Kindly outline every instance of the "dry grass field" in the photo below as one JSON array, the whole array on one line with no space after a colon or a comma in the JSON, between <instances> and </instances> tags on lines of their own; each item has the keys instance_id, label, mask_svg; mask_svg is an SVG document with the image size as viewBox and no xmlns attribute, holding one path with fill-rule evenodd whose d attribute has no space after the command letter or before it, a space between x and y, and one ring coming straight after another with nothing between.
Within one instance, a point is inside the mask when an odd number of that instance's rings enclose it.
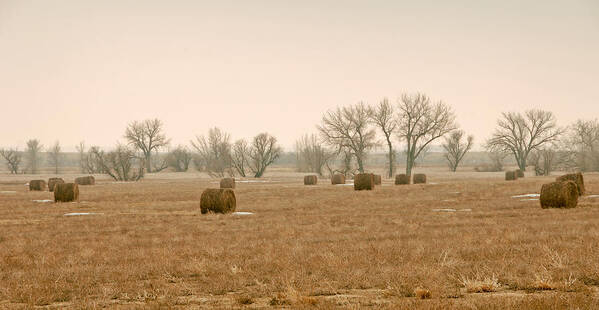
<instances>
[{"instance_id":1,"label":"dry grass field","mask_svg":"<svg viewBox=\"0 0 599 310\"><path fill-rule=\"evenodd\" d=\"M599 175L585 174L588 192L575 209L542 209L535 198L512 196L539 192L541 185L554 178L530 177L513 182L503 181L503 173L442 172L434 169L418 171L428 173L428 185L395 186L387 179L373 191L354 191L352 186L334 186L322 178L317 186L304 186L302 175L274 168L262 181L237 183L237 211L254 212L250 215L200 215L199 201L203 188L218 187L218 181L193 173L151 175L138 183L116 183L100 176L96 186L80 186L80 203L35 202L53 198L50 192L29 192L24 185L32 176L0 176L0 308L224 308L299 308L488 309L597 309L599 305L599 196ZM92 214L64 216L72 212ZM65 180L72 180L74 175L64 175Z\"/></svg>"}]
</instances>

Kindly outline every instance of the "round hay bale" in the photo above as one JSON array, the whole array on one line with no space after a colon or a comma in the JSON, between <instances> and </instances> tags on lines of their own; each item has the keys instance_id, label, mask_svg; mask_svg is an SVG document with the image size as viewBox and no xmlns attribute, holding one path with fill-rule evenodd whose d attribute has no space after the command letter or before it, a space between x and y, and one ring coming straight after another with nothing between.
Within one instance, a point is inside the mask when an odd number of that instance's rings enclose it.
<instances>
[{"instance_id":1,"label":"round hay bale","mask_svg":"<svg viewBox=\"0 0 599 310\"><path fill-rule=\"evenodd\" d=\"M361 173L354 176L354 190L373 190L375 186L374 181L374 175L371 173Z\"/></svg>"},{"instance_id":2,"label":"round hay bale","mask_svg":"<svg viewBox=\"0 0 599 310\"><path fill-rule=\"evenodd\" d=\"M573 181L577 186L577 188L579 195L584 195L585 191L584 180L582 173L578 172L579 173L567 174L556 178L556 181L562 181L560 182L567 181Z\"/></svg>"},{"instance_id":3,"label":"round hay bale","mask_svg":"<svg viewBox=\"0 0 599 310\"><path fill-rule=\"evenodd\" d=\"M234 178L222 178L220 182L220 188L229 188L233 189L236 187L236 183Z\"/></svg>"},{"instance_id":4,"label":"round hay bale","mask_svg":"<svg viewBox=\"0 0 599 310\"><path fill-rule=\"evenodd\" d=\"M86 177L81 177L75 178L75 182L73 183L80 185L95 185L95 180L94 176L84 176Z\"/></svg>"},{"instance_id":5,"label":"round hay bale","mask_svg":"<svg viewBox=\"0 0 599 310\"><path fill-rule=\"evenodd\" d=\"M47 188L46 181L44 180L31 180L29 183L29 190L32 191L43 191Z\"/></svg>"},{"instance_id":6,"label":"round hay bale","mask_svg":"<svg viewBox=\"0 0 599 310\"><path fill-rule=\"evenodd\" d=\"M517 179L517 175L515 171L506 171L505 174L505 180L506 180L510 181L515 180Z\"/></svg>"},{"instance_id":7,"label":"round hay bale","mask_svg":"<svg viewBox=\"0 0 599 310\"><path fill-rule=\"evenodd\" d=\"M74 183L56 183L54 187L54 198L55 202L70 202L79 200L79 193L78 184Z\"/></svg>"},{"instance_id":8,"label":"round hay bale","mask_svg":"<svg viewBox=\"0 0 599 310\"><path fill-rule=\"evenodd\" d=\"M576 207L578 200L578 190L575 182L569 181L563 182L559 181L542 185L540 198L541 208L572 208Z\"/></svg>"},{"instance_id":9,"label":"round hay bale","mask_svg":"<svg viewBox=\"0 0 599 310\"><path fill-rule=\"evenodd\" d=\"M65 183L63 179L61 178L49 178L48 183L48 188L51 193L53 191L56 184L61 183L59 184Z\"/></svg>"},{"instance_id":10,"label":"round hay bale","mask_svg":"<svg viewBox=\"0 0 599 310\"><path fill-rule=\"evenodd\" d=\"M401 185L410 184L410 176L409 176L405 174L399 174L395 176L395 185Z\"/></svg>"},{"instance_id":11,"label":"round hay bale","mask_svg":"<svg viewBox=\"0 0 599 310\"><path fill-rule=\"evenodd\" d=\"M227 213L234 212L236 208L236 198L233 190L229 189L205 189L202 194L200 201L200 205L201 213L205 214L209 212L218 213Z\"/></svg>"},{"instance_id":12,"label":"round hay bale","mask_svg":"<svg viewBox=\"0 0 599 310\"><path fill-rule=\"evenodd\" d=\"M376 175L375 173L374 177L374 181L375 185L381 185L382 183L382 179L381 175Z\"/></svg>"},{"instance_id":13,"label":"round hay bale","mask_svg":"<svg viewBox=\"0 0 599 310\"><path fill-rule=\"evenodd\" d=\"M345 184L345 176L342 174L334 174L331 179L331 184L335 185L336 184Z\"/></svg>"},{"instance_id":14,"label":"round hay bale","mask_svg":"<svg viewBox=\"0 0 599 310\"><path fill-rule=\"evenodd\" d=\"M413 179L413 183L416 184L425 184L426 182L426 175L424 174L414 174Z\"/></svg>"},{"instance_id":15,"label":"round hay bale","mask_svg":"<svg viewBox=\"0 0 599 310\"><path fill-rule=\"evenodd\" d=\"M524 178L524 173L521 169L517 169L516 171L515 169L516 177L519 178Z\"/></svg>"},{"instance_id":16,"label":"round hay bale","mask_svg":"<svg viewBox=\"0 0 599 310\"><path fill-rule=\"evenodd\" d=\"M317 176L315 175L306 175L308 176L304 176L304 185L316 185L317 183Z\"/></svg>"}]
</instances>

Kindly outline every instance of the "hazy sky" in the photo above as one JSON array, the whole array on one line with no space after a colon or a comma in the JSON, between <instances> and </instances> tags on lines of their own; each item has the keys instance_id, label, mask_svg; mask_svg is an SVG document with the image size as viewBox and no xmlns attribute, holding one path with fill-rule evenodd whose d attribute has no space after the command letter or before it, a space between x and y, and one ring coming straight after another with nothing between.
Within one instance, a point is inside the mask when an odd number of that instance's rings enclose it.
<instances>
[{"instance_id":1,"label":"hazy sky","mask_svg":"<svg viewBox=\"0 0 599 310\"><path fill-rule=\"evenodd\" d=\"M360 101L375 103L386 96L393 100L403 92L422 91L453 106L463 128L481 142L489 136L500 112L540 108L554 111L563 126L579 118L599 118L599 0L519 1L322 1L215 1L52 1L0 0L0 146L18 146L23 150L26 139L39 138L47 147L58 139L69 150L81 139L92 145L110 146L121 139L128 121L157 117L162 119L174 144L183 143L215 126L230 132L234 138L250 137L264 130L274 134L285 147L290 147L301 134L314 132L325 110Z\"/></svg>"}]
</instances>

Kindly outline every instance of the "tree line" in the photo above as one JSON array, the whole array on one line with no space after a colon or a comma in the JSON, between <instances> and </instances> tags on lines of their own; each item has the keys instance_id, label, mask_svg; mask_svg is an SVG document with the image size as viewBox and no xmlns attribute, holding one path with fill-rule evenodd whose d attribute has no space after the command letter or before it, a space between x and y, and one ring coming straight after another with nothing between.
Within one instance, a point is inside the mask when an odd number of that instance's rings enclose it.
<instances>
[{"instance_id":1,"label":"tree line","mask_svg":"<svg viewBox=\"0 0 599 310\"><path fill-rule=\"evenodd\" d=\"M298 171L316 173L320 175L339 173L346 175L365 172L365 162L369 154L376 148L382 147L386 150L387 176L392 177L396 172L400 149L405 160L405 173L410 176L414 167L436 141L440 141L448 167L455 172L465 156L474 146L474 137L460 129L451 106L441 101L434 101L424 93L403 94L392 103L386 97L374 106L362 102L329 110L323 116L314 133L301 136L294 144ZM119 181L139 180L147 172L159 172L168 168L178 172L188 171L191 164L213 177L236 176L261 177L283 152L275 137L267 133L261 133L249 140L243 139L232 141L230 134L218 128L212 128L204 135L197 135L187 146L181 145L171 148L170 141L164 133L164 123L157 118L129 123L123 136L124 142L117 144L113 150L106 151L97 146L86 147L84 141L76 146L81 173L104 173ZM488 153L490 165L477 167L477 171L502 171L505 157L512 155L520 169L524 171L531 165L537 175L546 175L555 169L578 169L584 171L599 171L599 122L595 120L579 120L566 127L558 127L554 113L534 108L523 113L511 112L502 113L492 134L482 145ZM48 163L58 175L64 156L58 141L46 149L37 138L27 141L25 152L14 148L2 148L0 154L11 173L38 173L41 153L46 150Z\"/></svg>"}]
</instances>

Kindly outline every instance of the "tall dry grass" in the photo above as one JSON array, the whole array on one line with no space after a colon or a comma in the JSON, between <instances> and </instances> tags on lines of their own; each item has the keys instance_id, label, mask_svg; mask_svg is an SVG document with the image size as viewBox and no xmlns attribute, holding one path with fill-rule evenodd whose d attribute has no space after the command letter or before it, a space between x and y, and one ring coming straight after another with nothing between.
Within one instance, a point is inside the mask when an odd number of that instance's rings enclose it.
<instances>
[{"instance_id":1,"label":"tall dry grass","mask_svg":"<svg viewBox=\"0 0 599 310\"><path fill-rule=\"evenodd\" d=\"M303 186L303 179L292 174L270 175L270 183L237 183L237 211L252 211L255 215L200 215L199 202L202 189L219 186L217 180L155 175L139 183L113 183L100 178L96 186L80 188L80 203L39 203L32 200L52 199L50 192L27 192L23 182L14 176L0 179L0 307L12 308L42 306L62 308L125 307L229 308L234 307L400 308L558 309L565 308L593 309L598 303L599 269L599 198L582 198L577 209L541 209L538 201L510 198L517 194L538 193L542 184L553 178L527 178L513 182L504 182L502 173L473 179L468 173L436 174L432 171L427 185L392 186L392 180L386 180L373 191L354 191L351 186L335 186L325 183L309 187ZM599 175L585 175L588 193L599 193ZM87 212L96 214L80 216L63 216L70 212ZM457 212L434 212L433 209L453 209Z\"/></svg>"}]
</instances>

